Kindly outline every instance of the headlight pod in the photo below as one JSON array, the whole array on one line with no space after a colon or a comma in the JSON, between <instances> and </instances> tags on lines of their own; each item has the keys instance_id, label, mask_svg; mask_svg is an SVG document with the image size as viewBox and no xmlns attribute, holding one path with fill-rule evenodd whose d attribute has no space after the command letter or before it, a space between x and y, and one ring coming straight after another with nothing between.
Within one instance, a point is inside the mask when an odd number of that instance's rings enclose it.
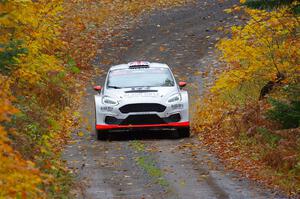
<instances>
[{"instance_id":1,"label":"headlight pod","mask_svg":"<svg viewBox=\"0 0 300 199\"><path fill-rule=\"evenodd\" d=\"M106 105L114 106L118 105L118 104L117 100L110 98L112 97L104 96L102 100L102 103Z\"/></svg>"},{"instance_id":2,"label":"headlight pod","mask_svg":"<svg viewBox=\"0 0 300 199\"><path fill-rule=\"evenodd\" d=\"M169 97L167 102L170 103L178 102L181 101L181 95L177 93L178 94L175 94L170 97Z\"/></svg>"}]
</instances>

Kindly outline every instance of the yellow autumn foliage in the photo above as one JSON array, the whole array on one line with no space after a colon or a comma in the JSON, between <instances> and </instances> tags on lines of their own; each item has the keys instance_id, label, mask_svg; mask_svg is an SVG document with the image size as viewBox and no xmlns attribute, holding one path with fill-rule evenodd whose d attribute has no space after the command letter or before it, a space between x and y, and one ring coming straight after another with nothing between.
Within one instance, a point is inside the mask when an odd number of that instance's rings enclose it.
<instances>
[{"instance_id":1,"label":"yellow autumn foliage","mask_svg":"<svg viewBox=\"0 0 300 199\"><path fill-rule=\"evenodd\" d=\"M61 70L62 63L56 58L55 53L58 48L62 46L62 42L58 39L60 32L60 26L58 22L61 17L57 14L62 11L62 0L53 0L55 1L45 0L36 2L29 0L24 0L22 1L5 1L0 4L0 12L2 15L0 18L1 31L0 29L1 36L0 41L2 43L6 43L11 40L21 40L23 48L27 49L27 54L24 54L18 58L18 68L11 77L29 83L34 83L40 80L43 75L50 71L57 70Z\"/></svg>"},{"instance_id":2,"label":"yellow autumn foliage","mask_svg":"<svg viewBox=\"0 0 300 199\"><path fill-rule=\"evenodd\" d=\"M187 0L152 0L148 1L136 0L130 1L98 0L41 0L37 1L29 0L2 0L0 4L0 147L0 199L5 198L64 198L68 196L71 184L70 175L61 160L60 153L73 124L73 109L76 102L74 89L78 88L78 84L82 83L80 78L74 87L74 77L82 68L91 69L90 64L100 47L99 41L104 41L115 27L126 20L126 15L135 16L145 11L160 7L168 7L175 4L179 5Z\"/></svg>"},{"instance_id":3,"label":"yellow autumn foliage","mask_svg":"<svg viewBox=\"0 0 300 199\"><path fill-rule=\"evenodd\" d=\"M0 159L1 163L0 170L0 198L15 198L19 197L26 198L42 198L46 196L43 191L38 188L42 181L41 174L39 170L35 168L34 164L30 161L24 160L18 153L13 150L9 144L8 140L4 140L6 137L6 133L2 127L0 127Z\"/></svg>"},{"instance_id":4,"label":"yellow autumn foliage","mask_svg":"<svg viewBox=\"0 0 300 199\"><path fill-rule=\"evenodd\" d=\"M222 62L219 73L213 86L199 102L194 116L193 127L204 143L232 168L241 172L250 178L265 182L269 186L278 187L290 194L299 194L300 187L299 174L299 132L299 127L294 129L282 130L280 121L274 121L267 117L267 112L274 106L265 99L283 99L289 106L299 93L292 92L293 98L288 99L287 89L299 86L300 76L300 15L294 13L291 8L285 5L272 10L259 10L238 6L224 12L244 11L250 19L244 24L232 27L229 36L220 40L217 46L221 54L220 58ZM290 115L284 108L276 110L284 115ZM296 0L293 5L300 5ZM245 4L245 0L239 1Z\"/></svg>"},{"instance_id":5,"label":"yellow autumn foliage","mask_svg":"<svg viewBox=\"0 0 300 199\"><path fill-rule=\"evenodd\" d=\"M33 163L25 160L10 146L10 142L5 131L4 127L0 126L0 187L0 198L13 198L17 197L40 198L44 195L42 191L37 188L42 181L39 170L35 168ZM11 102L13 98L9 93L9 81L7 81L7 77L0 75L0 113L0 123L7 122L12 114L18 113L16 109L12 106Z\"/></svg>"},{"instance_id":6,"label":"yellow autumn foliage","mask_svg":"<svg viewBox=\"0 0 300 199\"><path fill-rule=\"evenodd\" d=\"M62 8L60 0L46 0L35 2L30 0L16 1L0 1L0 44L6 44L12 41L20 41L22 48L26 49L26 53L24 52L13 58L17 66L15 70L11 70L11 74L0 74L0 152L0 198L42 198L46 197L45 192L41 189L41 185L45 179L45 175L40 172L33 162L24 159L11 145L11 141L8 139L7 132L13 130L1 125L10 121L10 116L19 112L11 103L15 100L11 93L11 87L14 86L22 87L26 90L33 86L46 76L49 71L57 71L61 70L62 63L55 55L57 49L61 47L61 43L58 39L60 32L60 27L58 22L61 18L58 14ZM1 47L1 52L5 50Z\"/></svg>"},{"instance_id":7,"label":"yellow autumn foliage","mask_svg":"<svg viewBox=\"0 0 300 199\"><path fill-rule=\"evenodd\" d=\"M232 37L223 39L217 46L222 51L222 60L228 64L228 68L219 77L211 91L218 93L225 93L236 89L240 89L244 85L250 84L254 85L261 86L275 79L278 73L284 74L286 83L291 83L295 81L295 79L299 78L300 62L299 58L300 54L300 38L299 33L300 17L291 13L289 9L284 8L270 12L262 10L245 9L245 10L251 18L245 26L234 26L231 31ZM258 88L256 94L258 94L259 90Z\"/></svg>"}]
</instances>

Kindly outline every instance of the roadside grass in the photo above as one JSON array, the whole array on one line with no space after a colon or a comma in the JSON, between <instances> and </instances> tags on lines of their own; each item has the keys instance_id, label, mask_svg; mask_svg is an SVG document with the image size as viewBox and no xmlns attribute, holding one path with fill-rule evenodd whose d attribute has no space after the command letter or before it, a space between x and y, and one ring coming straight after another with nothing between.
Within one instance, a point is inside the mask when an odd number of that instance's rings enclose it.
<instances>
[{"instance_id":1,"label":"roadside grass","mask_svg":"<svg viewBox=\"0 0 300 199\"><path fill-rule=\"evenodd\" d=\"M149 156L144 156L142 157L138 157L135 159L138 165L145 170L148 175L152 177L155 181L155 182L164 187L170 186L168 182L164 177L163 171L155 165L155 161Z\"/></svg>"},{"instance_id":2,"label":"roadside grass","mask_svg":"<svg viewBox=\"0 0 300 199\"><path fill-rule=\"evenodd\" d=\"M197 132L203 146L208 147L209 150L217 155L220 160L223 161L227 168L236 170L237 171L251 179L261 182L271 188L279 189L291 195L296 195L300 193L300 173L299 156L300 152L299 143L300 138L299 129L278 130L271 128L277 125L264 123L262 119L257 124L254 119L250 124L248 123L251 119L244 120L246 117L235 115L228 115L217 123L213 123L212 127L206 127L196 126L200 124L193 121L193 131ZM255 117L256 114L252 112L250 117ZM246 113L241 110L237 113ZM247 112L250 110L242 109ZM200 132L199 128L203 128ZM225 112L230 112L230 109ZM264 113L261 110L259 112Z\"/></svg>"},{"instance_id":3,"label":"roadside grass","mask_svg":"<svg viewBox=\"0 0 300 199\"><path fill-rule=\"evenodd\" d=\"M271 134L273 133L268 132L268 136L262 135L264 141L259 143L254 146L252 145L248 146L254 149L252 153L257 155L255 160L260 160L266 163L259 172L262 177L268 178L272 180L274 184L278 184L281 189L287 192L292 195L296 195L300 192L299 177L299 173L300 169L297 165L297 158L294 154L300 153L300 151L296 151L288 147L284 148L277 143L281 141L284 142L288 142L287 139L281 138L277 135Z\"/></svg>"},{"instance_id":4,"label":"roadside grass","mask_svg":"<svg viewBox=\"0 0 300 199\"><path fill-rule=\"evenodd\" d=\"M145 152L146 148L146 146L142 143L138 141L134 140L135 141L130 142L130 146L136 151L141 152L140 156L135 158L135 160L138 166L142 168L148 175L154 179L155 183L159 184L159 185L164 187L168 187L169 185L168 181L164 178L164 174L162 170L156 166L156 163L154 159L149 155L144 155L143 152Z\"/></svg>"},{"instance_id":5,"label":"roadside grass","mask_svg":"<svg viewBox=\"0 0 300 199\"><path fill-rule=\"evenodd\" d=\"M145 151L145 145L142 143L138 141L134 140L135 141L130 142L130 146L132 147L137 151L142 152L140 151Z\"/></svg>"}]
</instances>

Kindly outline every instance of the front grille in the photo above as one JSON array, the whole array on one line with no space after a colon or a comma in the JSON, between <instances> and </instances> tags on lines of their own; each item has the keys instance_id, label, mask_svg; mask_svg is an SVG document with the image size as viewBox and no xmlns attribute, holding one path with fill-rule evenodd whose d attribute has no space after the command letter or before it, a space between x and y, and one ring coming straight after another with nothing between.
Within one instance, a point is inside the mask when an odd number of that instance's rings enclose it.
<instances>
[{"instance_id":1,"label":"front grille","mask_svg":"<svg viewBox=\"0 0 300 199\"><path fill-rule=\"evenodd\" d=\"M123 106L119 109L121 113L141 112L164 112L166 108L167 107L160 104L154 103L140 103L138 104L130 104Z\"/></svg>"},{"instance_id":2,"label":"front grille","mask_svg":"<svg viewBox=\"0 0 300 199\"><path fill-rule=\"evenodd\" d=\"M149 115L132 115L128 116L125 120L122 121L121 125L136 125L159 124L164 124L165 122L164 120L157 115L155 114L151 114Z\"/></svg>"},{"instance_id":3,"label":"front grille","mask_svg":"<svg viewBox=\"0 0 300 199\"><path fill-rule=\"evenodd\" d=\"M115 117L111 116L106 116L104 122L107 124L123 125L136 124L162 124L175 122L179 122L181 119L181 117L179 113L175 113L177 114L170 115L169 117L161 118L157 115L156 114L146 115L131 115L129 116L125 119L119 119Z\"/></svg>"}]
</instances>

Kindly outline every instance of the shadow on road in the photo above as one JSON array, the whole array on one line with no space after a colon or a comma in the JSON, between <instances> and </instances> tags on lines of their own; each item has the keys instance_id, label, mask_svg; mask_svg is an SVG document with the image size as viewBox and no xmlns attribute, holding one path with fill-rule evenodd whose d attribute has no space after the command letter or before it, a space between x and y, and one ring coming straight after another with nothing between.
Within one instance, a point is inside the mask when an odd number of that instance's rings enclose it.
<instances>
[{"instance_id":1,"label":"shadow on road","mask_svg":"<svg viewBox=\"0 0 300 199\"><path fill-rule=\"evenodd\" d=\"M140 140L172 140L181 139L183 138L179 137L177 132L175 131L169 130L168 132L167 130L163 131L143 130L144 131L127 131L113 132L109 132L106 140L98 140L101 141L121 141ZM96 138L95 134L91 136L95 136L95 140Z\"/></svg>"}]
</instances>

